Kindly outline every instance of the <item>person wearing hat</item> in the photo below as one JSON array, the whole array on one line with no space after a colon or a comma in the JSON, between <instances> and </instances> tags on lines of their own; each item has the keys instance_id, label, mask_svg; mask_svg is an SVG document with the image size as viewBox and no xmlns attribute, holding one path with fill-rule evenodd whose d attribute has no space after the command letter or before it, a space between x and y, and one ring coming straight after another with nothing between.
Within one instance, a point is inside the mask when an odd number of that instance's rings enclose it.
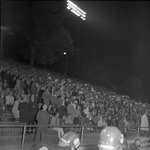
<instances>
[{"instance_id":1,"label":"person wearing hat","mask_svg":"<svg viewBox=\"0 0 150 150\"><path fill-rule=\"evenodd\" d=\"M99 136L98 145L99 150L122 150L126 149L126 146L124 144L125 142L124 137L123 135L117 127L112 126L108 126L104 128L101 132Z\"/></svg>"}]
</instances>

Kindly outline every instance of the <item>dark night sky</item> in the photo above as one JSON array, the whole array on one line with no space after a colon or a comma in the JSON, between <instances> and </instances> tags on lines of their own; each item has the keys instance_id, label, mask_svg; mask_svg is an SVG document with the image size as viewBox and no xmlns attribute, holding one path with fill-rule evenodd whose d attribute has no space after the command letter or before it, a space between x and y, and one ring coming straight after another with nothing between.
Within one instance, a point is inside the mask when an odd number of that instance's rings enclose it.
<instances>
[{"instance_id":1,"label":"dark night sky","mask_svg":"<svg viewBox=\"0 0 150 150\"><path fill-rule=\"evenodd\" d=\"M149 80L150 73L150 69L149 71L150 65L150 2L134 1L133 2L129 1L110 1L112 2L106 1L84 1L76 3L87 12L87 21L81 25L83 30L81 31L82 35L82 40L81 47L82 45L86 46L85 51L89 50L89 55L86 53L87 61L99 60L102 64L106 64L109 66L113 67L117 70L118 69L128 76L133 75L131 76L136 76L140 78L144 84L150 84L150 78Z\"/></svg>"},{"instance_id":2,"label":"dark night sky","mask_svg":"<svg viewBox=\"0 0 150 150\"><path fill-rule=\"evenodd\" d=\"M82 60L87 61L88 59L88 63L95 61L99 61L100 63L121 71L128 76L132 75L140 78L147 88L148 92L150 85L150 70L149 72L150 64L150 2L148 1L142 2L144 1L72 1L80 7L87 12L87 20L85 21L79 20L79 18L74 19L70 21L72 25L70 29L75 42L77 43L79 42L82 49ZM14 26L13 18L12 13L4 12L7 14L1 20L8 20L9 24L4 24L7 26L11 26L11 22ZM8 9L10 6L12 11L15 11L15 8L11 6L11 2L10 4L6 5ZM1 15L4 16L3 10ZM79 29L80 26L80 32L77 32ZM20 2L18 1L18 8ZM2 5L2 9L4 8Z\"/></svg>"}]
</instances>

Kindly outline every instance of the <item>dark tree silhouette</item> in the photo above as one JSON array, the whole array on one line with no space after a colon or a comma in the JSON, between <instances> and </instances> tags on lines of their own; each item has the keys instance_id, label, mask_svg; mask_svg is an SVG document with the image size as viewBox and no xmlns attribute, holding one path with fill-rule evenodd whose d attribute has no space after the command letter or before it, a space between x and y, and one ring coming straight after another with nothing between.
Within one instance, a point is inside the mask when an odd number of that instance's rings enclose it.
<instances>
[{"instance_id":1,"label":"dark tree silhouette","mask_svg":"<svg viewBox=\"0 0 150 150\"><path fill-rule=\"evenodd\" d=\"M14 45L18 50L18 55L20 51L22 56L26 58L23 58L30 62L30 65L33 66L35 62L40 63L46 64L47 63L53 63L56 59L57 58L56 53L62 52L63 51L72 50L73 46L73 41L70 34L63 26L65 16L64 13L65 13L64 8L64 2L48 1L23 1L25 2L19 1L9 2L5 1L7 2L3 2L5 7L5 12L6 12L9 19L6 19L5 23L10 25L12 29L12 30L18 34L16 34L16 38L15 40L19 41L18 45ZM27 50L29 53L29 55L27 55Z\"/></svg>"}]
</instances>

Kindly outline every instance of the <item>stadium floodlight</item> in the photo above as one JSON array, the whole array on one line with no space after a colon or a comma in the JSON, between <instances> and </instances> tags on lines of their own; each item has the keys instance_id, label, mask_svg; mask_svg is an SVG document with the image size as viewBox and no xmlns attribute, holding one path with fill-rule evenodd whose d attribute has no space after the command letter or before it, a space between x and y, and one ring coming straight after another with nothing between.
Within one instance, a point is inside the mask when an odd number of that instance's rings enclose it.
<instances>
[{"instance_id":1,"label":"stadium floodlight","mask_svg":"<svg viewBox=\"0 0 150 150\"><path fill-rule=\"evenodd\" d=\"M82 20L86 20L86 14L88 14L84 11L71 1L69 0L67 0L67 7L65 7L77 16L81 18Z\"/></svg>"},{"instance_id":2,"label":"stadium floodlight","mask_svg":"<svg viewBox=\"0 0 150 150\"><path fill-rule=\"evenodd\" d=\"M80 18L83 20L87 20L85 18L81 16Z\"/></svg>"},{"instance_id":3,"label":"stadium floodlight","mask_svg":"<svg viewBox=\"0 0 150 150\"><path fill-rule=\"evenodd\" d=\"M0 61L2 61L3 57L3 44L4 38L4 34L9 31L8 27L4 26L1 26L1 43L0 56Z\"/></svg>"},{"instance_id":4,"label":"stadium floodlight","mask_svg":"<svg viewBox=\"0 0 150 150\"><path fill-rule=\"evenodd\" d=\"M81 15L79 14L73 9L71 9L71 13L72 12L79 17Z\"/></svg>"}]
</instances>

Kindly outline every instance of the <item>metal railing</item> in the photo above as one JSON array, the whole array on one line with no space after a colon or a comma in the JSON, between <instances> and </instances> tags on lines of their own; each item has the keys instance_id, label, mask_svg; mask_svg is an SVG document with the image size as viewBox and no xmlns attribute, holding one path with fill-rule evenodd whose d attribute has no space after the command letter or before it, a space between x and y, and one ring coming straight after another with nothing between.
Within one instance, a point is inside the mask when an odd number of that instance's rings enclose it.
<instances>
[{"instance_id":1,"label":"metal railing","mask_svg":"<svg viewBox=\"0 0 150 150\"><path fill-rule=\"evenodd\" d=\"M51 125L47 126L33 125L14 125L10 124L12 125L8 124L10 125L6 124L8 125L4 124L2 124L1 123L0 128L21 128L21 130L20 130L22 134L20 135L22 135L21 140L21 149L23 150L24 149L24 145L26 133L28 131L27 128L32 128L36 129L38 127L43 127L50 128L51 129L55 127L56 129L56 127L60 128L64 128L69 129L67 128L72 129L78 129L77 132L80 132L80 139L82 143L84 128L84 126L74 126L76 125L69 126L71 125L67 126L69 125L57 126L49 126ZM36 134L35 132L33 133ZM32 130L34 131L36 130Z\"/></svg>"},{"instance_id":2,"label":"metal railing","mask_svg":"<svg viewBox=\"0 0 150 150\"><path fill-rule=\"evenodd\" d=\"M11 128L21 128L21 148L22 150L24 149L25 139L26 133L28 130L28 128L33 128L35 129L31 130L35 132L32 134L36 134L35 131L36 133L36 128L39 127L45 127L51 129L55 127L72 130L77 130L75 131L80 133L80 139L82 144L82 142L84 133L86 132L89 133L100 133L100 132L103 128L104 127L92 126L85 126L69 125L53 126L48 125L48 126L32 125L24 125L16 124L18 125L14 124L1 124L0 126L0 130L2 128L8 129L9 128L13 129ZM137 129L138 130L133 132L134 133L136 133L136 137L139 137L141 131L139 126ZM127 131L129 132L131 131ZM132 130L131 132L132 134ZM149 130L148 132L150 132Z\"/></svg>"}]
</instances>

